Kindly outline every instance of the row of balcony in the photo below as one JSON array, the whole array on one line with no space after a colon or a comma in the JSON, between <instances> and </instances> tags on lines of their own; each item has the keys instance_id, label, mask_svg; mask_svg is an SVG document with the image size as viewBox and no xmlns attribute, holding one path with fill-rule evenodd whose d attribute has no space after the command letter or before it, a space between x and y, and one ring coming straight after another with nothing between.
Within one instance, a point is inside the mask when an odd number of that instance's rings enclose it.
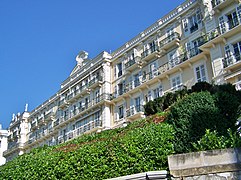
<instances>
[{"instance_id":1,"label":"row of balcony","mask_svg":"<svg viewBox=\"0 0 241 180\"><path fill-rule=\"evenodd\" d=\"M143 59L144 59L151 54L155 52L161 52L159 51L167 49L176 43L180 41L180 34L176 32L174 32L167 37L159 42L159 45L158 43L154 43L153 46L150 47L142 52L141 57Z\"/></svg>"},{"instance_id":2,"label":"row of balcony","mask_svg":"<svg viewBox=\"0 0 241 180\"><path fill-rule=\"evenodd\" d=\"M90 122L75 129L69 132L65 135L62 135L58 137L58 143L61 143L74 138L79 136L87 132L91 132L89 131L93 130L97 128L100 128L102 125L102 123L100 119L95 119L97 120L90 121Z\"/></svg>"},{"instance_id":3,"label":"row of balcony","mask_svg":"<svg viewBox=\"0 0 241 180\"><path fill-rule=\"evenodd\" d=\"M40 125L45 124L46 124L52 120L54 120L55 115L54 111L50 111L45 114L41 116L37 119L31 123L31 129L33 130L39 127Z\"/></svg>"},{"instance_id":4,"label":"row of balcony","mask_svg":"<svg viewBox=\"0 0 241 180\"><path fill-rule=\"evenodd\" d=\"M68 105L68 102L72 101L80 97L80 96L85 94L85 93L90 91L91 89L97 87L99 83L103 82L103 76L99 76L95 78L94 78L88 82L89 83L82 86L78 89L77 89L73 92L67 96L67 97L60 100L59 105L61 107L65 107L63 106Z\"/></svg>"},{"instance_id":5,"label":"row of balcony","mask_svg":"<svg viewBox=\"0 0 241 180\"><path fill-rule=\"evenodd\" d=\"M149 81L162 74L163 74L169 70L188 60L201 53L203 51L199 50L196 46L196 48L190 49L190 50L183 53L177 57L162 65L158 68L153 70L153 71L146 73L144 73L136 79L126 84L125 87L124 87L117 92L114 92L113 96L115 98L122 95L122 94L126 93L139 86Z\"/></svg>"},{"instance_id":6,"label":"row of balcony","mask_svg":"<svg viewBox=\"0 0 241 180\"><path fill-rule=\"evenodd\" d=\"M70 112L68 115L64 116L61 117L54 122L54 127L55 127L68 120L74 118L79 115L83 114L87 110L94 107L95 106L105 101L110 101L111 99L111 94L104 93L97 97L93 99L89 102L84 105L85 106L79 107Z\"/></svg>"},{"instance_id":7,"label":"row of balcony","mask_svg":"<svg viewBox=\"0 0 241 180\"><path fill-rule=\"evenodd\" d=\"M46 136L53 132L56 127L62 124L70 119L76 118L79 115L83 114L88 108L92 108L96 105L97 105L105 100L111 101L111 95L109 94L103 94L91 100L92 101L87 103L89 104L85 104L85 106L76 109L70 112L67 116L63 116L59 118L54 122L53 127L55 128L50 128L45 130L37 135L38 136L31 137L27 143L28 144L30 144L40 139L41 139ZM34 127L38 127L38 126L35 122Z\"/></svg>"},{"instance_id":8,"label":"row of balcony","mask_svg":"<svg viewBox=\"0 0 241 180\"><path fill-rule=\"evenodd\" d=\"M164 52L165 52L165 50L173 46L175 46L180 40L180 34L176 32L174 32L164 39L159 42L159 45L158 43L154 43L153 46L152 46L145 50L141 53L141 57L138 57L138 56L130 60L126 63L125 64L125 69L127 70L131 70L135 68L136 67L135 65L144 63L146 61L150 60L153 54ZM119 77L123 74L122 71L119 71L118 73L118 77ZM143 61L143 62L141 61L142 59Z\"/></svg>"}]
</instances>

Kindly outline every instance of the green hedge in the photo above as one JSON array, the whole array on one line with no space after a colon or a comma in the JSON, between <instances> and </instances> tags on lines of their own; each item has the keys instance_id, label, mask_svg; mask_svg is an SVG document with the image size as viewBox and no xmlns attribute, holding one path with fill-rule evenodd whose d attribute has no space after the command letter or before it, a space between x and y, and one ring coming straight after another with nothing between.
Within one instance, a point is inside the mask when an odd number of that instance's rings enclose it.
<instances>
[{"instance_id":1,"label":"green hedge","mask_svg":"<svg viewBox=\"0 0 241 180\"><path fill-rule=\"evenodd\" d=\"M221 135L227 136L227 129L229 128L234 131L237 131L237 127L235 124L239 115L238 111L239 105L237 98L232 94L225 92L220 91L212 95L207 91L205 92L193 93L185 97L181 100L177 102L170 108L170 112L167 117L167 122L173 126L175 131L175 151L178 153L189 152L194 150L192 144L201 138L205 133L206 129L215 130Z\"/></svg>"},{"instance_id":2,"label":"green hedge","mask_svg":"<svg viewBox=\"0 0 241 180\"><path fill-rule=\"evenodd\" d=\"M18 157L0 168L0 179L25 179L27 180L34 179L103 179L154 170L160 170L167 169L167 155L173 154L173 131L172 126L164 123L160 124L150 123L145 120L141 120L131 124L125 128L105 131L99 134L85 135L77 139L61 145L53 147L45 147L34 149L29 153Z\"/></svg>"}]
</instances>

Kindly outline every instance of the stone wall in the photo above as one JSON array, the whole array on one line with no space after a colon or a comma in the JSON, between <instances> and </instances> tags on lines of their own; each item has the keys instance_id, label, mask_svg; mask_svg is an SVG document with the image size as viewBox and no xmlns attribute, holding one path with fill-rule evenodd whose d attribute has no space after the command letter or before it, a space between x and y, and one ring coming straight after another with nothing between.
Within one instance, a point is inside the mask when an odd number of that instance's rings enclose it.
<instances>
[{"instance_id":1,"label":"stone wall","mask_svg":"<svg viewBox=\"0 0 241 180\"><path fill-rule=\"evenodd\" d=\"M191 153L174 155L168 157L168 161L171 178L175 180L233 180L241 180L241 148L237 148L235 149L228 149L218 150L206 151Z\"/></svg>"}]
</instances>

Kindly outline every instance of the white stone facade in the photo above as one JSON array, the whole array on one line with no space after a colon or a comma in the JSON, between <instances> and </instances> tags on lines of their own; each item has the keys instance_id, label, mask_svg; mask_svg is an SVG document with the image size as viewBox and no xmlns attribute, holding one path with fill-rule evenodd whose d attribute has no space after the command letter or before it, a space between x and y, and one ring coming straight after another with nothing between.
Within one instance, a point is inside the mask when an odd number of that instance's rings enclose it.
<instances>
[{"instance_id":1,"label":"white stone facade","mask_svg":"<svg viewBox=\"0 0 241 180\"><path fill-rule=\"evenodd\" d=\"M144 117L143 106L147 102L163 95L168 92L190 87L196 83L201 81L212 82L219 84L228 82L236 85L236 89L241 89L241 10L240 1L236 0L187 0L138 35L110 54L106 52L101 53L93 59L88 59L88 52L82 51L76 56L76 65L68 78L62 83L59 91L42 104L34 109L25 120L20 122L24 123L25 130L22 134L25 138L21 137L21 152L29 152L32 148L44 145L53 145L61 143L84 134L122 126L128 122ZM14 123L9 125L11 133L14 125ZM10 145L8 151L12 152Z\"/></svg>"},{"instance_id":2,"label":"white stone facade","mask_svg":"<svg viewBox=\"0 0 241 180\"><path fill-rule=\"evenodd\" d=\"M8 136L8 132L7 130L3 130L1 124L0 125L0 166L4 164L5 164L6 160L4 156L3 158L3 152L7 150L8 142L7 138Z\"/></svg>"}]
</instances>

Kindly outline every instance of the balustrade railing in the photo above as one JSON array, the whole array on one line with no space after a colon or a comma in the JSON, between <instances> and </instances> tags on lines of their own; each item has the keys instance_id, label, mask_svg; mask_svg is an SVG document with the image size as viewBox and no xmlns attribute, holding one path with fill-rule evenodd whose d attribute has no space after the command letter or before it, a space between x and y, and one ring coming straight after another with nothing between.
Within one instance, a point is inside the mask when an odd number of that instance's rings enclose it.
<instances>
[{"instance_id":1,"label":"balustrade railing","mask_svg":"<svg viewBox=\"0 0 241 180\"><path fill-rule=\"evenodd\" d=\"M230 56L224 57L222 61L223 63L223 67L225 68L236 63L237 62L241 60L241 54L239 53L235 53L237 54L234 54Z\"/></svg>"},{"instance_id":2,"label":"balustrade railing","mask_svg":"<svg viewBox=\"0 0 241 180\"><path fill-rule=\"evenodd\" d=\"M171 34L165 38L166 39L161 40L159 44L160 44L160 48L164 46L172 41L176 39L179 39L180 41L180 34L176 32L175 32Z\"/></svg>"}]
</instances>

